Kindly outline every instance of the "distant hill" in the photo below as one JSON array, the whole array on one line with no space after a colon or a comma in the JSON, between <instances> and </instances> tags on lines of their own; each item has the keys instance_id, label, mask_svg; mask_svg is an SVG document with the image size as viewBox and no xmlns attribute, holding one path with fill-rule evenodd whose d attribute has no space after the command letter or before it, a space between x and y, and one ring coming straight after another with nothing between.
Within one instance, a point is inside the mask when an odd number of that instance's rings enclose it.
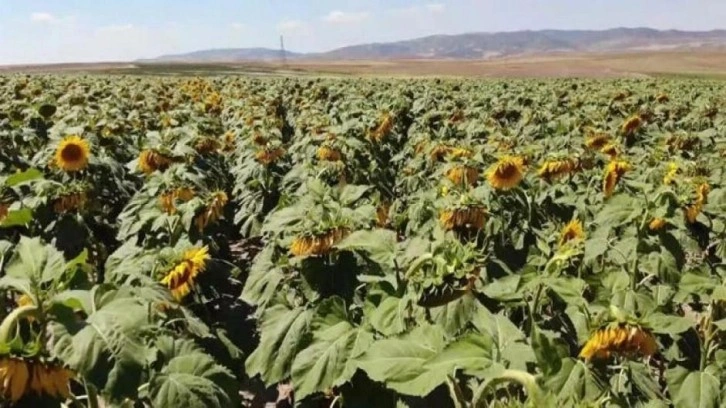
<instances>
[{"instance_id":1,"label":"distant hill","mask_svg":"<svg viewBox=\"0 0 726 408\"><path fill-rule=\"evenodd\" d=\"M141 60L141 62L231 62L242 61L265 60L277 60L281 59L282 54L280 50L264 48L229 48L227 49L214 49L197 51L184 54L166 55L151 59L145 60ZM296 58L302 55L297 53L286 51L286 58Z\"/></svg>"},{"instance_id":2,"label":"distant hill","mask_svg":"<svg viewBox=\"0 0 726 408\"><path fill-rule=\"evenodd\" d=\"M306 54L286 52L286 57L290 59L363 59L367 60L408 58L431 59L483 59L534 54L587 52L610 52L711 49L726 47L726 30L701 31L659 30L647 28L616 28L602 31L584 30L551 30L486 33L471 33L455 35L438 35L397 42L354 45L332 50L327 52ZM199 51L187 54L163 56L151 61L158 62L171 62L175 61L192 62L229 62L251 60L279 60L282 56L280 50L253 48L249 49L223 49Z\"/></svg>"}]
</instances>

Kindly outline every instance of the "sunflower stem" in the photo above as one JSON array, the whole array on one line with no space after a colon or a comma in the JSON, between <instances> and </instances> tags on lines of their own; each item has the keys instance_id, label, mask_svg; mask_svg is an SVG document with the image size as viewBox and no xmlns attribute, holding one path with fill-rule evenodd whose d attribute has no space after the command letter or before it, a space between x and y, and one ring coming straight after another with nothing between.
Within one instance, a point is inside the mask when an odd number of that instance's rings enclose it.
<instances>
[{"instance_id":1,"label":"sunflower stem","mask_svg":"<svg viewBox=\"0 0 726 408\"><path fill-rule=\"evenodd\" d=\"M25 305L27 306L22 306L15 309L9 314L5 318L0 325L0 343L7 343L11 340L9 337L16 327L19 320L24 318L37 315L38 309L37 305Z\"/></svg>"}]
</instances>

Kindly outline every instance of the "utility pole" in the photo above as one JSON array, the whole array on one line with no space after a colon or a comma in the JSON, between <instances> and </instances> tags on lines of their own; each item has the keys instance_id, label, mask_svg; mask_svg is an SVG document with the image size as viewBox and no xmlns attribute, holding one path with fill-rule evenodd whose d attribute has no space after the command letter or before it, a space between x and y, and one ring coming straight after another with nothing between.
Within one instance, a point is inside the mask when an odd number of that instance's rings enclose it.
<instances>
[{"instance_id":1,"label":"utility pole","mask_svg":"<svg viewBox=\"0 0 726 408\"><path fill-rule=\"evenodd\" d=\"M285 66L287 66L286 52L285 50L284 43L284 39L283 35L280 35L280 49L282 65Z\"/></svg>"}]
</instances>

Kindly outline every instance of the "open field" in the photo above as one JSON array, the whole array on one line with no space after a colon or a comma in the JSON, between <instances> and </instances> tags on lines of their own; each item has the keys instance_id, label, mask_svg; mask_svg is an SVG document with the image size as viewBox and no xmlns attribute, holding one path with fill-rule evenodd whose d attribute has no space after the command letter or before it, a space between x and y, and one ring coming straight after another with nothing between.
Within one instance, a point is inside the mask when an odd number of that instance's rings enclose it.
<instances>
[{"instance_id":1,"label":"open field","mask_svg":"<svg viewBox=\"0 0 726 408\"><path fill-rule=\"evenodd\" d=\"M657 52L609 54L576 54L517 57L487 60L399 60L377 61L326 61L304 60L290 61L286 66L273 62L219 63L111 63L85 64L63 64L40 66L10 66L0 67L0 72L63 72L67 73L78 72L98 73L172 75L215 75L228 74L275 75L392 76L412 77L425 76L498 77L578 77L601 78L615 77L676 76L726 78L726 53L713 51L705 52Z\"/></svg>"},{"instance_id":2,"label":"open field","mask_svg":"<svg viewBox=\"0 0 726 408\"><path fill-rule=\"evenodd\" d=\"M99 75L0 75L0 406L42 407L144 406L202 408L263 407L278 394L302 408L361 407L390 408L657 407L722 408L726 399L726 141L726 81L684 78L571 79L341 78L222 75L206 77L166 76L172 68L158 65L144 68L97 67ZM535 66L592 72L605 64L615 73L638 64L612 55L606 62L551 59L495 62L507 76L533 72ZM662 72L701 72L714 61L705 57L667 66L664 59L640 61L642 69L658 66ZM274 66L187 66L177 74L243 72L275 74ZM357 64L358 73L386 76L417 63ZM303 72L351 69L352 64L296 65ZM110 70L150 74L143 76L100 75ZM460 69L442 61L431 66Z\"/></svg>"}]
</instances>

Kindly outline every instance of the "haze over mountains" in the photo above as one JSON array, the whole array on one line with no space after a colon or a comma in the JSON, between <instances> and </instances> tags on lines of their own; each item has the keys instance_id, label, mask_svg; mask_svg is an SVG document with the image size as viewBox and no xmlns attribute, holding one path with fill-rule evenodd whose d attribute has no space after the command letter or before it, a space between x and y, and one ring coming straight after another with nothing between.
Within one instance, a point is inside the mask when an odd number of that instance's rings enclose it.
<instances>
[{"instance_id":1,"label":"haze over mountains","mask_svg":"<svg viewBox=\"0 0 726 408\"><path fill-rule=\"evenodd\" d=\"M551 30L486 33L472 33L453 35L437 35L396 42L354 45L319 53L299 53L287 51L285 56L289 59L354 60L373 60L406 58L419 59L488 59L502 57L554 53L576 53L718 49L726 47L726 30L701 31L659 30L647 28L617 28L602 31L580 30ZM167 55L145 61L160 62L230 62L260 60L280 60L282 55L280 50L260 48L202 50L185 54Z\"/></svg>"}]
</instances>

